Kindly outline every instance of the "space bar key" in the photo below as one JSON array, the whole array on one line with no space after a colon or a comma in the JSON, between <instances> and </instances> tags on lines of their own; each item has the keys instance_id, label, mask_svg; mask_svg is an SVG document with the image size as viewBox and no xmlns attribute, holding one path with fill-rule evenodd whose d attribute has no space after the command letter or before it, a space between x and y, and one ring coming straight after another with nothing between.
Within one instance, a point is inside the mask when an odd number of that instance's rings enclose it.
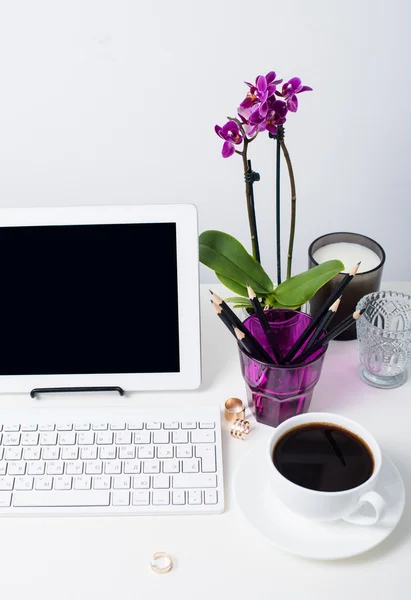
<instances>
[{"instance_id":1,"label":"space bar key","mask_svg":"<svg viewBox=\"0 0 411 600\"><path fill-rule=\"evenodd\" d=\"M67 507L90 506L108 506L110 502L110 493L107 491L72 491L60 491L30 492L26 491L13 493L13 507Z\"/></svg>"}]
</instances>

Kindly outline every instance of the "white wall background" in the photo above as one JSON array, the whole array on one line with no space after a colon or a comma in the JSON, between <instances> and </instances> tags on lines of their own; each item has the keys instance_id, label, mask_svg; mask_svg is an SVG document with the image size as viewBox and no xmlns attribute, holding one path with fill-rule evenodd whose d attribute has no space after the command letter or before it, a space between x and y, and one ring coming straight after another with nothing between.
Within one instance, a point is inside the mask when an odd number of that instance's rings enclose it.
<instances>
[{"instance_id":1,"label":"white wall background","mask_svg":"<svg viewBox=\"0 0 411 600\"><path fill-rule=\"evenodd\" d=\"M286 137L297 178L298 218L294 273L306 268L307 245L317 236L330 231L353 230L374 237L387 249L386 279L411 279L411 74L411 5L408 0L253 0L208 0L201 3L190 0L35 0L0 0L0 206L181 202L194 202L199 208L200 229L220 229L235 235L249 248L241 160L237 155L225 161L220 155L220 141L213 131L214 123L223 124L226 116L233 113L247 90L242 82L273 69L286 78L298 75L315 90L300 97L300 111L288 119ZM255 186L263 264L274 277L274 142L262 136L251 146L250 155L263 180ZM288 191L284 166L283 213L288 212ZM203 269L203 281L214 280L211 271Z\"/></svg>"}]
</instances>

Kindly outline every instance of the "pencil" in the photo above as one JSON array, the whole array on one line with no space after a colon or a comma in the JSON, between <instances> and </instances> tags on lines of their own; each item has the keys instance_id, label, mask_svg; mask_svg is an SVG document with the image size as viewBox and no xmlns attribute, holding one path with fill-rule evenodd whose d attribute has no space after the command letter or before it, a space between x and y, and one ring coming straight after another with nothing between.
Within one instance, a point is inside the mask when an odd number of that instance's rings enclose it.
<instances>
[{"instance_id":1,"label":"pencil","mask_svg":"<svg viewBox=\"0 0 411 600\"><path fill-rule=\"evenodd\" d=\"M339 335L349 327L360 318L360 317L365 311L367 307L365 307L360 310L355 311L353 314L347 317L338 325L332 330L323 338L319 340L307 351L305 350L301 355L297 357L296 362L297 363L303 362L306 358L310 356L323 347Z\"/></svg>"},{"instance_id":2,"label":"pencil","mask_svg":"<svg viewBox=\"0 0 411 600\"><path fill-rule=\"evenodd\" d=\"M247 289L250 300L254 308L256 314L259 320L267 340L272 350L276 360L279 365L282 363L283 359L282 354L269 323L261 305L254 291L251 286L247 284Z\"/></svg>"},{"instance_id":3,"label":"pencil","mask_svg":"<svg viewBox=\"0 0 411 600\"><path fill-rule=\"evenodd\" d=\"M313 333L306 346L304 349L304 353L311 349L315 343L319 338L323 331L325 331L335 315L338 309L341 299L342 298L338 298L331 306L322 319L319 324L317 328Z\"/></svg>"},{"instance_id":4,"label":"pencil","mask_svg":"<svg viewBox=\"0 0 411 600\"><path fill-rule=\"evenodd\" d=\"M229 307L225 301L216 294L209 290L212 297L213 302L217 305L221 307L224 311L227 317L231 322L233 326L235 326L243 332L248 334L248 331L243 323L230 307Z\"/></svg>"},{"instance_id":5,"label":"pencil","mask_svg":"<svg viewBox=\"0 0 411 600\"><path fill-rule=\"evenodd\" d=\"M333 303L341 296L342 292L356 274L361 263L361 260L352 268L350 272L346 274L341 282L333 291L317 312L308 326L297 340L284 358L285 363L289 362L294 358L305 342L316 328L323 317Z\"/></svg>"},{"instance_id":6,"label":"pencil","mask_svg":"<svg viewBox=\"0 0 411 600\"><path fill-rule=\"evenodd\" d=\"M221 305L216 304L212 299L211 301L214 309L216 313L232 334L237 340L242 339L240 340L246 339L247 346L243 345L243 346L252 357L263 362L266 362L270 364L274 364L273 360L270 356L259 343L245 327L243 327L244 331L233 325ZM241 338L236 335L236 331L241 332Z\"/></svg>"}]
</instances>

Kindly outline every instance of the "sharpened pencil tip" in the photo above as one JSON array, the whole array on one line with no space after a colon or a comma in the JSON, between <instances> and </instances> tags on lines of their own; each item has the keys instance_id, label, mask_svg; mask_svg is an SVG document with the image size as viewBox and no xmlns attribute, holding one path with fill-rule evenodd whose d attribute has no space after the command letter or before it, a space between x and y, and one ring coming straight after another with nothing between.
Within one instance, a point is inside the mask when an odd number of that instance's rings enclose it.
<instances>
[{"instance_id":1,"label":"sharpened pencil tip","mask_svg":"<svg viewBox=\"0 0 411 600\"><path fill-rule=\"evenodd\" d=\"M236 327L234 327L234 332L237 338L237 339L241 340L245 338L245 334L242 332Z\"/></svg>"},{"instance_id":2,"label":"sharpened pencil tip","mask_svg":"<svg viewBox=\"0 0 411 600\"><path fill-rule=\"evenodd\" d=\"M349 275L355 276L358 270L361 263L361 261L360 261L350 270Z\"/></svg>"},{"instance_id":3,"label":"sharpened pencil tip","mask_svg":"<svg viewBox=\"0 0 411 600\"><path fill-rule=\"evenodd\" d=\"M252 287L246 281L246 285L248 293L250 299L252 299L256 297L256 295Z\"/></svg>"}]
</instances>

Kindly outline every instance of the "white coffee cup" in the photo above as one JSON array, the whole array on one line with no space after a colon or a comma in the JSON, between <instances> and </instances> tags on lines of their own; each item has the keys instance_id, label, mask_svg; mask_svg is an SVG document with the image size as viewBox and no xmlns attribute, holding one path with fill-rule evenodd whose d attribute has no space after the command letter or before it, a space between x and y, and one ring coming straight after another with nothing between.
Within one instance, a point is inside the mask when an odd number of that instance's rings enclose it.
<instances>
[{"instance_id":1,"label":"white coffee cup","mask_svg":"<svg viewBox=\"0 0 411 600\"><path fill-rule=\"evenodd\" d=\"M266 459L269 463L268 471L271 475L271 483L273 491L276 495L290 510L308 519L319 521L330 521L342 519L351 523L363 525L372 525L379 521L384 512L385 502L381 495L374 491L380 473L382 460L380 449L376 441L370 433L359 424L341 416L329 413L306 413L291 418L279 425L270 440ZM307 423L330 423L343 428L354 434L364 441L372 453L374 462L374 469L370 478L357 487L342 491L328 492L313 490L297 485L286 478L278 471L273 462L273 451L278 441L287 431ZM360 509L366 504L371 504L373 515L362 514Z\"/></svg>"}]
</instances>

